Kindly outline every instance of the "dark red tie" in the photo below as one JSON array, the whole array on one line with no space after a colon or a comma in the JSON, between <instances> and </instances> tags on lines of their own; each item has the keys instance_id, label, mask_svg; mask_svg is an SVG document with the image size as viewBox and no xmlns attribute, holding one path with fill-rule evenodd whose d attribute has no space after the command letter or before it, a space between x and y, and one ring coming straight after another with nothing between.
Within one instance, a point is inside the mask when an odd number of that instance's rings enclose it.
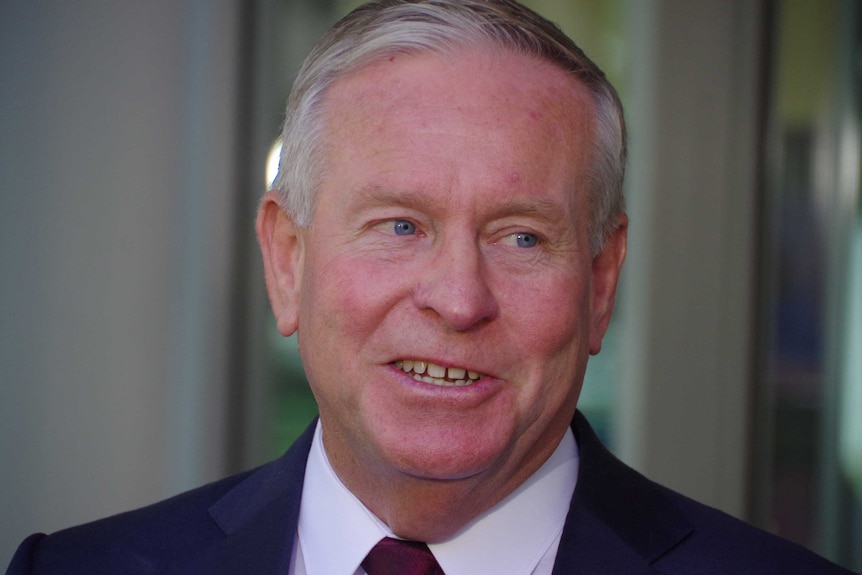
<instances>
[{"instance_id":1,"label":"dark red tie","mask_svg":"<svg viewBox=\"0 0 862 575\"><path fill-rule=\"evenodd\" d=\"M369 553L362 563L363 569L370 575L445 575L431 552L425 543L387 538L381 540Z\"/></svg>"}]
</instances>

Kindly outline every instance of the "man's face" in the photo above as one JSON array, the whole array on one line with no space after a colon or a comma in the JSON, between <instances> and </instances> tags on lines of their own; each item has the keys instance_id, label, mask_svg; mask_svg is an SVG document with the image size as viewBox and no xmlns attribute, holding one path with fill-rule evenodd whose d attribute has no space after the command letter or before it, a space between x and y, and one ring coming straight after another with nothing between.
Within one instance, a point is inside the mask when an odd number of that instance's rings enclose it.
<instances>
[{"instance_id":1,"label":"man's face","mask_svg":"<svg viewBox=\"0 0 862 575\"><path fill-rule=\"evenodd\" d=\"M338 81L325 96L327 163L310 228L296 230L282 221L274 235L296 233L299 239L283 242L290 279L280 281L290 293L282 306L273 298L280 327L287 335L297 324L302 360L319 406L327 453L345 484L398 476L474 482L503 493L524 480L553 450L573 417L588 355L598 351L607 323L624 250L624 227L604 254L594 259L589 251L586 173L591 153L593 104L585 89L552 64L522 56L474 49L452 58L429 55L400 55L362 69Z\"/></svg>"}]
</instances>

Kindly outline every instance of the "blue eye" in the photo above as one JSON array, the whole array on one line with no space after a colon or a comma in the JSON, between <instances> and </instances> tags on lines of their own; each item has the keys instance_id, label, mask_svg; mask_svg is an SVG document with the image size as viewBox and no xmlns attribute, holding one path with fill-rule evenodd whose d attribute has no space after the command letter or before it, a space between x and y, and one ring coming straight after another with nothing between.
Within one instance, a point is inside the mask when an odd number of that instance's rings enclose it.
<instances>
[{"instance_id":1,"label":"blue eye","mask_svg":"<svg viewBox=\"0 0 862 575\"><path fill-rule=\"evenodd\" d=\"M527 248L535 247L538 243L538 238L536 235L529 233L515 233L516 242L518 247Z\"/></svg>"},{"instance_id":2,"label":"blue eye","mask_svg":"<svg viewBox=\"0 0 862 575\"><path fill-rule=\"evenodd\" d=\"M415 225L411 222L404 220L396 220L394 223L394 233L397 235L412 235L416 233L416 229Z\"/></svg>"}]
</instances>

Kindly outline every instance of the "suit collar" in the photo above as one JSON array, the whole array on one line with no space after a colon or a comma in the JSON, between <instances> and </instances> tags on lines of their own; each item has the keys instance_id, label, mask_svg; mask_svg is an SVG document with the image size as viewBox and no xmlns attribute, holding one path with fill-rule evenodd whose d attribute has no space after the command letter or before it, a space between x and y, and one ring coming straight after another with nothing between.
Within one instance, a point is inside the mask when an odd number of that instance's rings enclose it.
<instances>
[{"instance_id":1,"label":"suit collar","mask_svg":"<svg viewBox=\"0 0 862 575\"><path fill-rule=\"evenodd\" d=\"M295 539L306 463L311 444L315 423L313 422L303 434L282 457L256 470L209 508L209 514L226 536L207 549L192 562L179 565L171 572L176 574L237 575L252 573L259 575L272 575L288 573Z\"/></svg>"},{"instance_id":2,"label":"suit collar","mask_svg":"<svg viewBox=\"0 0 862 575\"><path fill-rule=\"evenodd\" d=\"M650 565L692 533L693 528L668 500L661 488L615 458L601 443L584 417L578 411L572 425L579 447L581 462L577 486L571 504L554 571L555 575L573 572L585 574L617 572L634 573L654 573Z\"/></svg>"},{"instance_id":3,"label":"suit collar","mask_svg":"<svg viewBox=\"0 0 862 575\"><path fill-rule=\"evenodd\" d=\"M281 507L281 512L290 511L286 516L295 525L297 521L306 465L314 434L316 419L303 433L283 456L259 469L229 492L210 508L209 513L226 535L233 535L242 528L255 526L257 521L273 507Z\"/></svg>"}]
</instances>

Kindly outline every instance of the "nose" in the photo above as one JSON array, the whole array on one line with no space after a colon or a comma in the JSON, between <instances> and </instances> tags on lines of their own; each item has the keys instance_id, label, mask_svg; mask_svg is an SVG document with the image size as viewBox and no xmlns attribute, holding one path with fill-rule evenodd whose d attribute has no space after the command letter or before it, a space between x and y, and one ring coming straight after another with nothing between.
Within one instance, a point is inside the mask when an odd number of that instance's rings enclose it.
<instances>
[{"instance_id":1,"label":"nose","mask_svg":"<svg viewBox=\"0 0 862 575\"><path fill-rule=\"evenodd\" d=\"M434 251L431 261L427 261L419 283L414 292L414 301L420 309L433 312L450 328L457 331L467 331L495 318L499 312L498 304L488 278L488 271L479 248L473 240L452 240Z\"/></svg>"}]
</instances>

